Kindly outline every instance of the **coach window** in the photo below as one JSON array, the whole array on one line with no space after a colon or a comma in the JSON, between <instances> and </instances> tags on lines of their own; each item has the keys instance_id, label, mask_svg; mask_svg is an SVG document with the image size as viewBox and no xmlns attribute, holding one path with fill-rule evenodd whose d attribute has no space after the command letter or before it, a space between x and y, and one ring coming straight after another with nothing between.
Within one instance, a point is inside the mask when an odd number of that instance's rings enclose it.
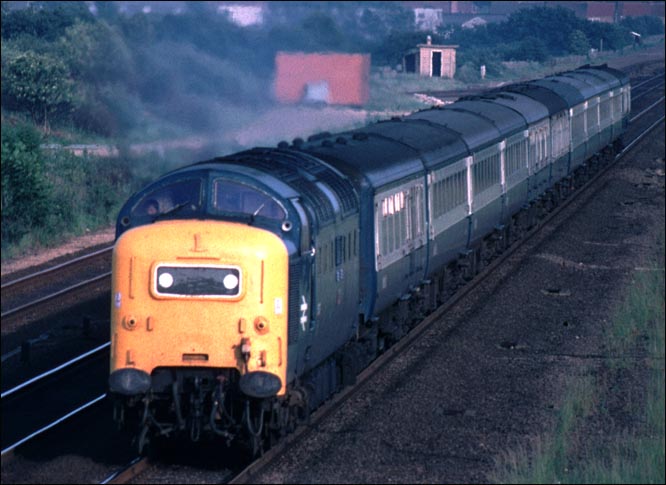
<instances>
[{"instance_id":1,"label":"coach window","mask_svg":"<svg viewBox=\"0 0 666 485\"><path fill-rule=\"evenodd\" d=\"M473 178L473 189L475 195L480 193L500 182L500 155L495 146L491 148L484 150L475 154L475 160L472 168Z\"/></svg>"},{"instance_id":2,"label":"coach window","mask_svg":"<svg viewBox=\"0 0 666 485\"><path fill-rule=\"evenodd\" d=\"M622 96L621 91L617 91L612 94L612 111L613 121L621 120L622 116Z\"/></svg>"},{"instance_id":3,"label":"coach window","mask_svg":"<svg viewBox=\"0 0 666 485\"><path fill-rule=\"evenodd\" d=\"M218 179L214 181L213 190L213 203L215 212L247 215L251 217L263 217L278 220L282 220L286 217L286 213L283 207L277 200L256 188L234 181L226 179Z\"/></svg>"}]
</instances>

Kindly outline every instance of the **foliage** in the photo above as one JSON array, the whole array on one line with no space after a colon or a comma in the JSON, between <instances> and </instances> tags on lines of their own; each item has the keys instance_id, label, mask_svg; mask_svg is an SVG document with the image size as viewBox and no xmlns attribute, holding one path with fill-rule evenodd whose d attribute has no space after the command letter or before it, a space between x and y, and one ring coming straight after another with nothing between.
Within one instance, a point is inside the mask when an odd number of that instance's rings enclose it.
<instances>
[{"instance_id":1,"label":"foliage","mask_svg":"<svg viewBox=\"0 0 666 485\"><path fill-rule=\"evenodd\" d=\"M136 168L128 158L112 159L87 156L77 156L64 150L46 150L40 147L41 135L28 124L2 126L2 244L4 257L5 251L30 240L32 244L45 244L57 242L58 237L82 233L90 228L111 225L121 205L145 180L136 177L133 172Z\"/></svg>"},{"instance_id":2,"label":"foliage","mask_svg":"<svg viewBox=\"0 0 666 485\"><path fill-rule=\"evenodd\" d=\"M49 222L51 229L60 232L73 232L77 230L84 229L90 225L109 225L113 223L115 214L122 203L131 194L130 171L128 162L121 159L112 160L86 156L82 157L58 150L47 157L47 178L53 189L50 197L51 215Z\"/></svg>"},{"instance_id":3,"label":"foliage","mask_svg":"<svg viewBox=\"0 0 666 485\"><path fill-rule=\"evenodd\" d=\"M605 51L610 50L619 50L632 43L632 38L627 29L619 26L602 22L588 22L583 25L583 29L592 47Z\"/></svg>"},{"instance_id":4,"label":"foliage","mask_svg":"<svg viewBox=\"0 0 666 485\"><path fill-rule=\"evenodd\" d=\"M3 100L7 97L12 105L20 111L28 111L32 116L34 121L47 125L49 116L57 112L66 113L70 111L73 95L73 87L69 78L67 68L63 62L49 56L28 51L17 55L4 63L2 73L2 86Z\"/></svg>"},{"instance_id":5,"label":"foliage","mask_svg":"<svg viewBox=\"0 0 666 485\"><path fill-rule=\"evenodd\" d=\"M586 35L580 30L574 30L569 36L569 49L573 54L584 55L588 54L590 49L590 45Z\"/></svg>"},{"instance_id":6,"label":"foliage","mask_svg":"<svg viewBox=\"0 0 666 485\"><path fill-rule=\"evenodd\" d=\"M86 23L78 22L67 28L59 40L59 52L69 68L71 75L87 84L98 86L116 82L121 82L129 87L136 83L134 74L133 57L128 46L117 29L102 21L92 23Z\"/></svg>"},{"instance_id":7,"label":"foliage","mask_svg":"<svg viewBox=\"0 0 666 485\"><path fill-rule=\"evenodd\" d=\"M491 49L504 61L516 60L545 62L549 57L573 54L587 54L591 46L602 46L606 50L618 50L632 42L626 28L611 24L591 22L578 18L570 8L558 7L537 7L521 9L511 14L505 22L487 24L473 29L464 29L458 26L447 26L446 31L450 33L448 43L460 45L458 64L459 68L469 61L465 57L467 50L484 49Z\"/></svg>"},{"instance_id":8,"label":"foliage","mask_svg":"<svg viewBox=\"0 0 666 485\"><path fill-rule=\"evenodd\" d=\"M620 25L628 30L636 32L643 36L658 35L664 35L664 24L657 16L637 16L635 17L626 17L620 21Z\"/></svg>"},{"instance_id":9,"label":"foliage","mask_svg":"<svg viewBox=\"0 0 666 485\"><path fill-rule=\"evenodd\" d=\"M506 60L527 61L544 62L548 57L548 49L544 42L539 38L530 36L517 43L510 44L503 57Z\"/></svg>"},{"instance_id":10,"label":"foliage","mask_svg":"<svg viewBox=\"0 0 666 485\"><path fill-rule=\"evenodd\" d=\"M32 126L25 124L3 126L1 139L2 191L1 206L2 228L2 240L15 240L35 227L42 225L48 216L50 187L45 178L45 166L39 150L40 135Z\"/></svg>"},{"instance_id":11,"label":"foliage","mask_svg":"<svg viewBox=\"0 0 666 485\"><path fill-rule=\"evenodd\" d=\"M25 35L52 41L56 40L64 31L68 27L80 21L94 21L83 2L30 2L34 4L42 3L45 5L34 5L25 9L5 10L3 1L1 32L2 40L14 39Z\"/></svg>"},{"instance_id":12,"label":"foliage","mask_svg":"<svg viewBox=\"0 0 666 485\"><path fill-rule=\"evenodd\" d=\"M395 2L269 2L262 27L242 28L216 12L214 5L203 2L191 2L179 15L139 14L130 16L119 13L114 3L96 3L97 16L90 15L84 2L34 2L35 8L3 11L3 108L28 111L41 121L55 121L106 136L123 137L155 117L166 116L169 124L180 122L186 130L201 130L219 122L218 107L226 104L254 106L270 100L275 55L279 50L371 52L373 65L398 67L407 51L424 42L428 32L414 31L414 10ZM434 44L459 44L457 59L460 78L476 80L479 66L485 64L489 78L502 75L501 62L510 60L543 62L551 56L584 52L586 36L589 46L618 49L631 42L625 27L584 21L567 8L536 7L518 10L505 21L469 29L453 26L444 27L441 34L430 32ZM38 86L37 70L53 73L52 81L60 84L60 100L48 96L44 86ZM29 55L34 61L26 66L16 65L19 55ZM481 10L485 4L476 2Z\"/></svg>"},{"instance_id":13,"label":"foliage","mask_svg":"<svg viewBox=\"0 0 666 485\"><path fill-rule=\"evenodd\" d=\"M486 76L489 78L497 78L501 76L503 71L500 55L490 48L475 48L463 51L457 58L457 63L462 65L461 72L457 73L456 77L465 82L474 82L480 80L480 66L486 66Z\"/></svg>"}]
</instances>

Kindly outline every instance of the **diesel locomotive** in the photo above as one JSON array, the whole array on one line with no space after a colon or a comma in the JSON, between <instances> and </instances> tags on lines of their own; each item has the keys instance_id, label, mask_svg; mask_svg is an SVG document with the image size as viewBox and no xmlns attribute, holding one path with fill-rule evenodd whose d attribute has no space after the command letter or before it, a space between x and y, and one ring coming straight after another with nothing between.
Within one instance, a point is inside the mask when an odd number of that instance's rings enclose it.
<instances>
[{"instance_id":1,"label":"diesel locomotive","mask_svg":"<svg viewBox=\"0 0 666 485\"><path fill-rule=\"evenodd\" d=\"M112 267L111 338L109 389L115 403L114 419L135 431L139 450L160 436L196 440L213 437L229 443L248 443L256 453L267 442L292 429L335 391L353 382L358 372L408 331L418 317L431 311L536 222L543 213L567 195L603 154L612 150L627 125L632 92L627 75L604 65L584 67L537 80L504 86L477 96L337 134L324 133L269 148L260 147L174 169L131 197L119 213Z\"/></svg>"}]
</instances>

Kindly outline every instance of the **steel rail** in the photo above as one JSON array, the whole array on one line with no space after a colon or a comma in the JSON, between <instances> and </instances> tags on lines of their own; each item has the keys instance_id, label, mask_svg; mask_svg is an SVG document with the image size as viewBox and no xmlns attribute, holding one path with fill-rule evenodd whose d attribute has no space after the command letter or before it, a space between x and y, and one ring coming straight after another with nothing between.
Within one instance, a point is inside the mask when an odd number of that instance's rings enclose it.
<instances>
[{"instance_id":1,"label":"steel rail","mask_svg":"<svg viewBox=\"0 0 666 485\"><path fill-rule=\"evenodd\" d=\"M635 96L632 93L632 103L636 101L646 95L651 93L656 89L663 86L664 85L664 81L662 79L662 82L654 86L646 91L640 93Z\"/></svg>"},{"instance_id":2,"label":"steel rail","mask_svg":"<svg viewBox=\"0 0 666 485\"><path fill-rule=\"evenodd\" d=\"M660 75L656 75L634 86L632 86L632 91L646 84L655 80L655 79L659 79L663 78L663 74L658 74Z\"/></svg>"},{"instance_id":3,"label":"steel rail","mask_svg":"<svg viewBox=\"0 0 666 485\"><path fill-rule=\"evenodd\" d=\"M122 469L115 472L106 478L99 482L100 484L119 483L125 483L144 471L149 464L147 458L143 457L138 457L134 459L126 466Z\"/></svg>"},{"instance_id":4,"label":"steel rail","mask_svg":"<svg viewBox=\"0 0 666 485\"><path fill-rule=\"evenodd\" d=\"M29 274L11 281L5 283L0 286L2 290L25 281L38 277L63 268L95 257L112 250L114 246L110 246L89 254L81 256L46 269Z\"/></svg>"},{"instance_id":5,"label":"steel rail","mask_svg":"<svg viewBox=\"0 0 666 485\"><path fill-rule=\"evenodd\" d=\"M36 431L6 448L1 451L0 456L10 452L19 446L54 427L73 416L100 402L107 397L106 393L99 396L94 399L61 417L51 423Z\"/></svg>"},{"instance_id":6,"label":"steel rail","mask_svg":"<svg viewBox=\"0 0 666 485\"><path fill-rule=\"evenodd\" d=\"M89 357L110 347L110 342L106 342L98 347L78 356L73 359L32 378L4 392L0 395L0 399L3 399L35 383L60 371Z\"/></svg>"},{"instance_id":7,"label":"steel rail","mask_svg":"<svg viewBox=\"0 0 666 485\"><path fill-rule=\"evenodd\" d=\"M90 279L89 279L40 298L20 306L10 309L5 312L0 314L0 319L14 314L21 311L45 302L64 294L111 276L111 272L107 272Z\"/></svg>"},{"instance_id":8,"label":"steel rail","mask_svg":"<svg viewBox=\"0 0 666 485\"><path fill-rule=\"evenodd\" d=\"M642 116L647 112L659 104L663 102L666 98L666 96L662 96L660 99L645 109L629 120L629 123L631 123Z\"/></svg>"},{"instance_id":9,"label":"steel rail","mask_svg":"<svg viewBox=\"0 0 666 485\"><path fill-rule=\"evenodd\" d=\"M616 161L627 152L632 148L646 136L658 125L666 119L666 115L663 115L649 127L639 136L631 142L619 153L617 155L614 161Z\"/></svg>"}]
</instances>

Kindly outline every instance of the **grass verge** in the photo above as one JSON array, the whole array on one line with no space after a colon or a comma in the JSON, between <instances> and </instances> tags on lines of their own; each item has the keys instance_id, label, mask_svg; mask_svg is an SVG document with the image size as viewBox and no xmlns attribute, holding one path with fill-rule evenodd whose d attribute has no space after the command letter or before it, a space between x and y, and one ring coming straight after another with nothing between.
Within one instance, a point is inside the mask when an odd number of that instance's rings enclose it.
<instances>
[{"instance_id":1,"label":"grass verge","mask_svg":"<svg viewBox=\"0 0 666 485\"><path fill-rule=\"evenodd\" d=\"M662 235L658 245L659 252L652 264L635 271L625 299L616 312L606 338L606 345L609 357L594 376L575 376L570 378L555 429L551 434L537 437L529 446L507 452L499 458L493 480L502 483L665 483L665 425L664 336L665 318L664 235L662 226ZM619 393L618 389L630 391Z\"/></svg>"}]
</instances>

